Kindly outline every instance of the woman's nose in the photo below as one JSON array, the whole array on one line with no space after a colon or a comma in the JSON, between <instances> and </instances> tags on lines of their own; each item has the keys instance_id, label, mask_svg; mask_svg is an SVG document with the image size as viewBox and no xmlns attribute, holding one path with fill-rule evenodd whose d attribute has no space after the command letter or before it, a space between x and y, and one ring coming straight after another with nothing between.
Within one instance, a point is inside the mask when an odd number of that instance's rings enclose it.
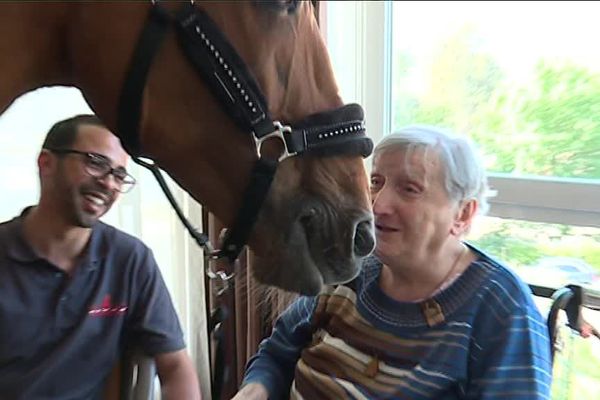
<instances>
[{"instance_id":1,"label":"woman's nose","mask_svg":"<svg viewBox=\"0 0 600 400\"><path fill-rule=\"evenodd\" d=\"M372 207L374 214L384 214L389 212L390 206L390 197L389 190L384 186L376 192L372 192L371 197Z\"/></svg>"}]
</instances>

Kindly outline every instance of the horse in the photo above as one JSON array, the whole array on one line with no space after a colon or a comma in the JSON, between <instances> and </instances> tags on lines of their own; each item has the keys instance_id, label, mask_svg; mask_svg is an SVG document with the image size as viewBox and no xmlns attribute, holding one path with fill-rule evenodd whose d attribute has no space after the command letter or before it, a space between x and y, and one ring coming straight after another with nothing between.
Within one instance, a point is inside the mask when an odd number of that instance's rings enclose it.
<instances>
[{"instance_id":1,"label":"horse","mask_svg":"<svg viewBox=\"0 0 600 400\"><path fill-rule=\"evenodd\" d=\"M374 248L373 224L363 158L370 153L362 125L342 125L349 119L355 122L363 118L360 111L343 107L324 41L321 36L311 1L190 2L181 17L182 2L2 2L0 11L0 114L19 96L40 87L57 85L77 87L96 114L120 137L130 155L151 159L204 207L211 211L225 226L235 225L238 217L249 222L238 242L247 242L257 258L252 271L259 282L304 294L317 294L323 285L348 281L357 275L361 262ZM202 78L191 59L206 62L193 48L203 45L213 58L210 66L222 68L212 82ZM263 99L264 113L277 129L258 136L259 125L252 114ZM315 125L326 128L316 131L325 145L296 156L292 146L313 146L306 141ZM222 52L230 55L224 62L202 30L207 23L223 37L209 40L225 42ZM216 95L214 86L221 86L225 101L236 103L238 117L246 115L250 126L245 128ZM262 164L272 167L261 192L252 191L252 182L261 182L257 160L270 159ZM242 89L224 81L233 63L245 84ZM358 134L362 142L338 139L338 135ZM254 201L255 215L243 217L243 210ZM154 18L154 27L148 28L149 16L161 5ZM143 47L154 46L144 62ZM138 40L150 30L144 45ZM162 38L151 36L163 28ZM277 121L289 121L291 125L282 127ZM244 86L251 93L250 101L244 92ZM290 132L302 133L291 139ZM141 60L142 68L132 65Z\"/></svg>"}]
</instances>

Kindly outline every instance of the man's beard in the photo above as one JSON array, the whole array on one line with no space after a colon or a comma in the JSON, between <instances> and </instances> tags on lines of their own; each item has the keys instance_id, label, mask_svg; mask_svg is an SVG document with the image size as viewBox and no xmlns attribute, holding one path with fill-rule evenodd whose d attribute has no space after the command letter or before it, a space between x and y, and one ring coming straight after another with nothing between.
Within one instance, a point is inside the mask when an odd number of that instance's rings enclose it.
<instances>
[{"instance_id":1,"label":"man's beard","mask_svg":"<svg viewBox=\"0 0 600 400\"><path fill-rule=\"evenodd\" d=\"M97 217L88 214L80 207L75 209L74 210L74 225L84 228L92 228L95 224L104 213L103 213Z\"/></svg>"},{"instance_id":2,"label":"man's beard","mask_svg":"<svg viewBox=\"0 0 600 400\"><path fill-rule=\"evenodd\" d=\"M69 197L65 203L66 211L68 213L70 222L72 225L84 228L90 228L94 226L102 216L106 214L110 208L114 200L112 196L103 189L92 183L87 184L83 184L77 187L72 187L64 193L69 193ZM85 211L83 203L85 200L85 192L93 191L102 193L106 195L107 199L106 203L102 205L103 209L100 213L96 214L97 213L92 214Z\"/></svg>"}]
</instances>

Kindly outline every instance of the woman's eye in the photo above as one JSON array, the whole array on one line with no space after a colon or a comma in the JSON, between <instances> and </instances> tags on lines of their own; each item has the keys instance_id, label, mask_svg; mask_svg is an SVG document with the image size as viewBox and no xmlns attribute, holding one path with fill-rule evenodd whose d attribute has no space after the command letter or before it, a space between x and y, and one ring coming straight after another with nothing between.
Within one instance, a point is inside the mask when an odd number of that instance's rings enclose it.
<instances>
[{"instance_id":1,"label":"woman's eye","mask_svg":"<svg viewBox=\"0 0 600 400\"><path fill-rule=\"evenodd\" d=\"M411 194L416 194L420 193L420 191L418 187L412 185L408 185L403 187L404 192Z\"/></svg>"}]
</instances>

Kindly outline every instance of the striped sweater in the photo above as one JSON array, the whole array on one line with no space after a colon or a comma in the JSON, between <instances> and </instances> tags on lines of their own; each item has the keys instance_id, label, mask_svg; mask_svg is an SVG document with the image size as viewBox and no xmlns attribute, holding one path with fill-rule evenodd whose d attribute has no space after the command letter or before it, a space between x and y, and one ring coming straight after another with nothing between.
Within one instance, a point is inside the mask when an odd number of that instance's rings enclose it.
<instances>
[{"instance_id":1,"label":"striped sweater","mask_svg":"<svg viewBox=\"0 0 600 400\"><path fill-rule=\"evenodd\" d=\"M249 362L243 384L259 382L265 385L272 399L498 399L549 399L551 376L550 348L546 326L534 303L527 286L510 271L474 248L479 257L451 286L423 303L408 303L398 302L386 296L377 285L382 265L374 258L368 258L359 277L350 284L327 289L317 297L302 297L292 304L278 320L271 336L262 342L256 355Z\"/></svg>"}]
</instances>

